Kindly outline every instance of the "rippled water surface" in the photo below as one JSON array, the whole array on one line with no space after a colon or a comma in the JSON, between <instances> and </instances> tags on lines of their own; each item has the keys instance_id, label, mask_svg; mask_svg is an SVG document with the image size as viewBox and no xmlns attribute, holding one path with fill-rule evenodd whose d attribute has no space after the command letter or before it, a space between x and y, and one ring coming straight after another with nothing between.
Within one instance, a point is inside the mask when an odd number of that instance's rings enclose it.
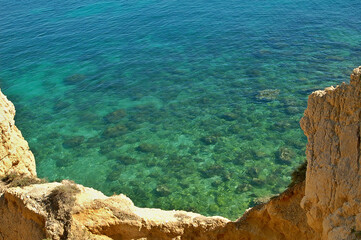
<instances>
[{"instance_id":1,"label":"rippled water surface","mask_svg":"<svg viewBox=\"0 0 361 240\"><path fill-rule=\"evenodd\" d=\"M245 209L268 197L283 191L290 182L290 173L304 160L306 139L298 126L307 102L307 95L314 90L346 81L352 69L360 64L361 48L361 17L357 11L359 2L354 0L309 1L293 0L237 0L223 1L185 0L181 1L123 0L10 1L6 0L0 3L0 85L2 90L15 104L17 110L16 123L23 133L36 157L38 176L55 180L67 178L102 191L107 194L124 193L139 206L189 210L208 215L220 215L233 219L241 215Z\"/></svg>"}]
</instances>

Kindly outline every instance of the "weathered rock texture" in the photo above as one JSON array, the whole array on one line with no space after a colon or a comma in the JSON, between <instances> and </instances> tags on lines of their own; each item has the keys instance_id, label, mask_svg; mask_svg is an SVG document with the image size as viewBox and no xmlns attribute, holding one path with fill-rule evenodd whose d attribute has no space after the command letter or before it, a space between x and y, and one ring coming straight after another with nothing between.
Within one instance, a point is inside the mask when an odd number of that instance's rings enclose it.
<instances>
[{"instance_id":1,"label":"weathered rock texture","mask_svg":"<svg viewBox=\"0 0 361 240\"><path fill-rule=\"evenodd\" d=\"M312 230L307 224L305 211L300 206L300 202L304 196L304 191L305 187L303 182L290 188L279 196L271 200L267 203L254 207L235 222L228 223L224 230L223 230L225 238L231 240L231 239L274 240L296 239L301 240L314 240L319 239L319 235Z\"/></svg>"},{"instance_id":2,"label":"weathered rock texture","mask_svg":"<svg viewBox=\"0 0 361 240\"><path fill-rule=\"evenodd\" d=\"M322 239L352 239L361 229L361 172L360 163L361 159L360 144L361 109L361 67L354 69L351 78L350 84L343 84L335 88L331 87L321 91L316 91L309 96L308 107L301 122L301 126L308 138L307 153L308 165L306 183L305 196L302 201L302 206L307 212L308 224L318 233L322 235ZM351 234L353 228L357 232Z\"/></svg>"},{"instance_id":3,"label":"weathered rock texture","mask_svg":"<svg viewBox=\"0 0 361 240\"><path fill-rule=\"evenodd\" d=\"M34 157L32 153L29 149L28 143L23 139L21 132L17 128L14 123L15 110L14 105L0 92L0 175L5 175L14 172L18 174L32 176L36 176L36 170Z\"/></svg>"},{"instance_id":4,"label":"weathered rock texture","mask_svg":"<svg viewBox=\"0 0 361 240\"><path fill-rule=\"evenodd\" d=\"M101 192L65 181L61 183L37 184L21 188L9 188L4 190L4 194L0 199L0 239L12 240L25 238L30 240L47 238L56 239L160 239L189 239L212 240L221 239L225 240L240 239L274 240L291 239L295 236L299 239L319 239L312 229L307 225L306 216L300 206L300 202L303 196L304 188L304 183L295 186L266 204L258 206L252 209L236 222L232 222L222 217L205 217L198 214L182 211L165 211L158 209L137 208L126 195L120 195L109 197L104 196ZM63 195L59 198L54 197L54 192L61 187L63 192L70 186L80 189L71 200L68 195Z\"/></svg>"},{"instance_id":5,"label":"weathered rock texture","mask_svg":"<svg viewBox=\"0 0 361 240\"><path fill-rule=\"evenodd\" d=\"M60 183L37 184L22 188L14 188L6 189L0 200L0 239L12 240L19 239L41 239L46 238L59 239L175 239L180 236L184 239L218 239L212 234L215 229L222 228L230 220L220 217L205 217L198 214L181 211L166 211L155 209L138 208L124 195L120 195L109 197L104 196L101 192L65 181ZM72 200L70 195L53 195L58 188L61 194L70 187L79 189Z\"/></svg>"},{"instance_id":6,"label":"weathered rock texture","mask_svg":"<svg viewBox=\"0 0 361 240\"><path fill-rule=\"evenodd\" d=\"M351 77L351 83L315 92L309 96L308 107L301 122L301 126L308 138L307 153L308 164L306 180L290 188L279 196L246 212L241 218L234 222L221 217L205 217L198 214L181 211L165 211L157 209L138 208L124 195L106 197L101 192L66 181L58 183L37 184L25 187L8 187L0 184L0 240L26 239L31 240L48 238L55 239L150 239L171 239L230 240L234 239L251 240L278 240L357 239L361 234L361 175L360 162L361 88L361 67L355 69ZM0 167L0 173L15 173L36 176L34 159L20 133L14 125L13 119L15 111L13 106L1 93L0 98L0 119L2 132L0 145L1 153L5 152Z\"/></svg>"}]
</instances>

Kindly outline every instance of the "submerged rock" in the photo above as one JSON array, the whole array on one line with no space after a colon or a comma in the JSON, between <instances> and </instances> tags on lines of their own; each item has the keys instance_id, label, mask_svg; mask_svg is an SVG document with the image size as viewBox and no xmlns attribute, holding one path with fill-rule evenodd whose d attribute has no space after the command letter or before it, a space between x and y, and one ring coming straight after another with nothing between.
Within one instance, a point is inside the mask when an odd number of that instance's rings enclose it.
<instances>
[{"instance_id":1,"label":"submerged rock","mask_svg":"<svg viewBox=\"0 0 361 240\"><path fill-rule=\"evenodd\" d=\"M113 167L111 172L107 175L106 181L111 182L116 181L118 179L122 172L122 168L120 166L116 166L114 167Z\"/></svg>"},{"instance_id":2,"label":"submerged rock","mask_svg":"<svg viewBox=\"0 0 361 240\"><path fill-rule=\"evenodd\" d=\"M92 137L91 137L87 139L86 143L91 146L98 146L99 144L102 140L100 137L96 136Z\"/></svg>"},{"instance_id":3,"label":"submerged rock","mask_svg":"<svg viewBox=\"0 0 361 240\"><path fill-rule=\"evenodd\" d=\"M100 144L99 154L100 153L104 155L109 159L116 159L121 153L117 150L120 148L124 145L124 142L119 139L108 139L104 141Z\"/></svg>"},{"instance_id":4,"label":"submerged rock","mask_svg":"<svg viewBox=\"0 0 361 240\"><path fill-rule=\"evenodd\" d=\"M258 177L260 170L258 167L249 167L247 170L247 175L252 178L254 178Z\"/></svg>"},{"instance_id":5,"label":"submerged rock","mask_svg":"<svg viewBox=\"0 0 361 240\"><path fill-rule=\"evenodd\" d=\"M280 131L284 131L290 129L292 125L291 124L289 121L285 120L280 120L273 124L270 128L272 130Z\"/></svg>"},{"instance_id":6,"label":"submerged rock","mask_svg":"<svg viewBox=\"0 0 361 240\"><path fill-rule=\"evenodd\" d=\"M210 184L214 187L218 187L223 183L222 179L218 178Z\"/></svg>"},{"instance_id":7,"label":"submerged rock","mask_svg":"<svg viewBox=\"0 0 361 240\"><path fill-rule=\"evenodd\" d=\"M139 127L139 125L133 122L130 121L126 123L125 126L131 131L137 130Z\"/></svg>"},{"instance_id":8,"label":"submerged rock","mask_svg":"<svg viewBox=\"0 0 361 240\"><path fill-rule=\"evenodd\" d=\"M104 120L109 123L116 123L120 121L120 120L126 116L126 113L124 109L119 109L117 110L112 112L108 114L104 117Z\"/></svg>"},{"instance_id":9,"label":"submerged rock","mask_svg":"<svg viewBox=\"0 0 361 240\"><path fill-rule=\"evenodd\" d=\"M74 160L72 156L65 156L67 157L57 158L56 161L56 166L59 167L67 167L71 165L72 163L73 165Z\"/></svg>"},{"instance_id":10,"label":"submerged rock","mask_svg":"<svg viewBox=\"0 0 361 240\"><path fill-rule=\"evenodd\" d=\"M204 169L201 169L200 172L204 178L210 178L216 176L220 176L223 181L227 181L230 180L231 176L229 172L223 166L216 164L209 166Z\"/></svg>"},{"instance_id":11,"label":"submerged rock","mask_svg":"<svg viewBox=\"0 0 361 240\"><path fill-rule=\"evenodd\" d=\"M230 133L235 134L239 134L243 132L244 131L242 127L240 125L236 124L232 125L226 130Z\"/></svg>"},{"instance_id":12,"label":"submerged rock","mask_svg":"<svg viewBox=\"0 0 361 240\"><path fill-rule=\"evenodd\" d=\"M117 180L118 179L120 174L121 174L121 171L117 170L113 171L111 171L108 175L106 181L109 182L113 182Z\"/></svg>"},{"instance_id":13,"label":"submerged rock","mask_svg":"<svg viewBox=\"0 0 361 240\"><path fill-rule=\"evenodd\" d=\"M296 155L294 151L291 149L283 146L279 148L277 154L278 160L282 162L283 163L290 164L292 160L295 156Z\"/></svg>"},{"instance_id":14,"label":"submerged rock","mask_svg":"<svg viewBox=\"0 0 361 240\"><path fill-rule=\"evenodd\" d=\"M261 149L257 149L255 147L252 151L252 154L255 159L263 159L267 157L267 153Z\"/></svg>"},{"instance_id":15,"label":"submerged rock","mask_svg":"<svg viewBox=\"0 0 361 240\"><path fill-rule=\"evenodd\" d=\"M103 136L106 138L112 138L124 135L125 134L128 132L128 128L125 125L121 124L117 124L117 125L107 127L105 131L103 132Z\"/></svg>"},{"instance_id":16,"label":"submerged rock","mask_svg":"<svg viewBox=\"0 0 361 240\"><path fill-rule=\"evenodd\" d=\"M238 115L234 113L230 112L226 113L225 113L220 116L220 118L221 118L228 121L233 121L237 119L238 117Z\"/></svg>"},{"instance_id":17,"label":"submerged rock","mask_svg":"<svg viewBox=\"0 0 361 240\"><path fill-rule=\"evenodd\" d=\"M153 104L147 104L143 105L139 105L132 108L129 117L132 122L137 124L145 122L149 122L154 123L156 122L164 117L164 112L163 112L157 108L158 107Z\"/></svg>"},{"instance_id":18,"label":"submerged rock","mask_svg":"<svg viewBox=\"0 0 361 240\"><path fill-rule=\"evenodd\" d=\"M235 191L237 194L241 194L248 191L252 189L252 186L248 183L244 182L240 184L239 184L235 190Z\"/></svg>"},{"instance_id":19,"label":"submerged rock","mask_svg":"<svg viewBox=\"0 0 361 240\"><path fill-rule=\"evenodd\" d=\"M218 140L218 137L216 136L205 136L201 138L201 140L204 144L209 145L215 144Z\"/></svg>"},{"instance_id":20,"label":"submerged rock","mask_svg":"<svg viewBox=\"0 0 361 240\"><path fill-rule=\"evenodd\" d=\"M286 112L291 115L297 114L302 112L302 110L298 107L292 106L290 106L286 108Z\"/></svg>"},{"instance_id":21,"label":"submerged rock","mask_svg":"<svg viewBox=\"0 0 361 240\"><path fill-rule=\"evenodd\" d=\"M84 142L85 137L83 136L73 136L69 137L66 137L64 141L63 142L63 146L66 148L71 148L76 147L80 145Z\"/></svg>"},{"instance_id":22,"label":"submerged rock","mask_svg":"<svg viewBox=\"0 0 361 240\"><path fill-rule=\"evenodd\" d=\"M247 69L246 71L246 75L249 77L259 77L263 74L262 73L259 69Z\"/></svg>"},{"instance_id":23,"label":"submerged rock","mask_svg":"<svg viewBox=\"0 0 361 240\"><path fill-rule=\"evenodd\" d=\"M136 150L140 152L147 153L155 153L159 151L159 149L157 145L153 144L146 143L142 143L137 146L139 147L136 147Z\"/></svg>"},{"instance_id":24,"label":"submerged rock","mask_svg":"<svg viewBox=\"0 0 361 240\"><path fill-rule=\"evenodd\" d=\"M65 84L72 85L78 84L84 80L85 80L86 76L82 74L74 74L72 75L71 75L65 78L63 81Z\"/></svg>"},{"instance_id":25,"label":"submerged rock","mask_svg":"<svg viewBox=\"0 0 361 240\"><path fill-rule=\"evenodd\" d=\"M171 194L171 192L168 186L164 184L161 184L160 186L159 184L155 190L156 194L161 197L163 197L167 196Z\"/></svg>"},{"instance_id":26,"label":"submerged rock","mask_svg":"<svg viewBox=\"0 0 361 240\"><path fill-rule=\"evenodd\" d=\"M121 163L125 165L133 164L137 163L137 159L133 158L129 156L122 155L117 157L116 158L117 162Z\"/></svg>"},{"instance_id":27,"label":"submerged rock","mask_svg":"<svg viewBox=\"0 0 361 240\"><path fill-rule=\"evenodd\" d=\"M79 120L83 122L92 122L99 121L99 118L101 121L101 119L96 113L89 111L82 111L78 113Z\"/></svg>"},{"instance_id":28,"label":"submerged rock","mask_svg":"<svg viewBox=\"0 0 361 240\"><path fill-rule=\"evenodd\" d=\"M261 179L257 178L253 178L251 181L251 184L254 186L264 186L265 184L265 182Z\"/></svg>"},{"instance_id":29,"label":"submerged rock","mask_svg":"<svg viewBox=\"0 0 361 240\"><path fill-rule=\"evenodd\" d=\"M275 100L278 96L280 92L280 90L278 89L265 89L267 90L263 90L259 91L257 95L256 94L256 99L264 101L271 101Z\"/></svg>"},{"instance_id":30,"label":"submerged rock","mask_svg":"<svg viewBox=\"0 0 361 240\"><path fill-rule=\"evenodd\" d=\"M57 101L53 108L54 111L60 111L70 106L71 104L69 102L61 101Z\"/></svg>"}]
</instances>

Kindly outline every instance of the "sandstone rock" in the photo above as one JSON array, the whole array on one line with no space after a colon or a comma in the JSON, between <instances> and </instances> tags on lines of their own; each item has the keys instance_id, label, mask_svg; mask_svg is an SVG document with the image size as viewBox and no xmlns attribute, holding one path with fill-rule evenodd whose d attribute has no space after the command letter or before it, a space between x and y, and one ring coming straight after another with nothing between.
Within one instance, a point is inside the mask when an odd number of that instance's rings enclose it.
<instances>
[{"instance_id":1,"label":"sandstone rock","mask_svg":"<svg viewBox=\"0 0 361 240\"><path fill-rule=\"evenodd\" d=\"M361 211L361 170L360 165L361 161L360 140L361 112L361 67L354 70L351 76L350 84L343 83L340 86L327 88L322 91L316 91L309 96L308 102L308 106L301 121L301 126L308 139L307 150L308 167L307 168L305 196L302 201L302 207L306 210L308 223L317 233L322 235L322 239L353 239L355 233L351 233L351 229L355 229L356 232L361 230L361 225L356 223Z\"/></svg>"},{"instance_id":2,"label":"sandstone rock","mask_svg":"<svg viewBox=\"0 0 361 240\"><path fill-rule=\"evenodd\" d=\"M17 128L14 121L15 111L14 105L4 96L0 90L0 176L9 174L13 171L19 175L26 175L35 177L36 173L35 160L33 155L29 148L28 143L23 139L21 132Z\"/></svg>"},{"instance_id":3,"label":"sandstone rock","mask_svg":"<svg viewBox=\"0 0 361 240\"><path fill-rule=\"evenodd\" d=\"M158 209L137 208L125 195L106 197L100 192L90 188L86 188L80 185L75 185L79 193L75 193L73 201L68 201L69 206L61 205L65 219L53 214L54 208L48 200L56 190L71 185L67 180L61 183L38 184L22 188L9 188L4 190L4 194L0 198L0 239L12 240L19 239L39 239L50 238L55 240L64 239L177 239L181 236L187 236L183 239L191 239L191 236L197 236L197 239L216 239L213 235L213 231L226 225L229 220L221 217L205 217L198 214L181 211L165 211ZM15 219L20 224L13 224ZM64 201L59 199L55 201Z\"/></svg>"},{"instance_id":4,"label":"sandstone rock","mask_svg":"<svg viewBox=\"0 0 361 240\"><path fill-rule=\"evenodd\" d=\"M224 240L240 239L259 240L292 240L296 239L303 240L313 240L320 239L319 237L307 224L305 212L300 206L300 202L304 195L304 183L302 183L294 186L283 193L279 196L270 200L268 203L259 205L249 210L240 218L235 222L229 222L221 231Z\"/></svg>"}]
</instances>

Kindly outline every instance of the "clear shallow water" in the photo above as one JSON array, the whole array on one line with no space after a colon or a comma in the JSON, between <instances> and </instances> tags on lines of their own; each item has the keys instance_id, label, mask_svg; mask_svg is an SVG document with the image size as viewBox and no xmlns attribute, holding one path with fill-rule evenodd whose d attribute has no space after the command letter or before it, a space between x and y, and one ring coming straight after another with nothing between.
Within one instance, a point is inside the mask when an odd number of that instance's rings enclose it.
<instances>
[{"instance_id":1,"label":"clear shallow water","mask_svg":"<svg viewBox=\"0 0 361 240\"><path fill-rule=\"evenodd\" d=\"M127 195L139 206L191 210L207 215L220 215L234 219L255 203L255 199L279 193L289 184L291 171L303 161L306 139L299 128L299 121L306 106L307 95L315 90L347 80L352 69L360 64L361 44L361 19L357 13L357 1L347 0L310 2L306 1L168 1L45 1L41 0L18 3L14 1L2 1L0 5L0 85L3 91L15 104L17 111L16 122L35 154L39 176L54 180L67 178L102 191L107 194L122 193Z\"/></svg>"}]
</instances>

